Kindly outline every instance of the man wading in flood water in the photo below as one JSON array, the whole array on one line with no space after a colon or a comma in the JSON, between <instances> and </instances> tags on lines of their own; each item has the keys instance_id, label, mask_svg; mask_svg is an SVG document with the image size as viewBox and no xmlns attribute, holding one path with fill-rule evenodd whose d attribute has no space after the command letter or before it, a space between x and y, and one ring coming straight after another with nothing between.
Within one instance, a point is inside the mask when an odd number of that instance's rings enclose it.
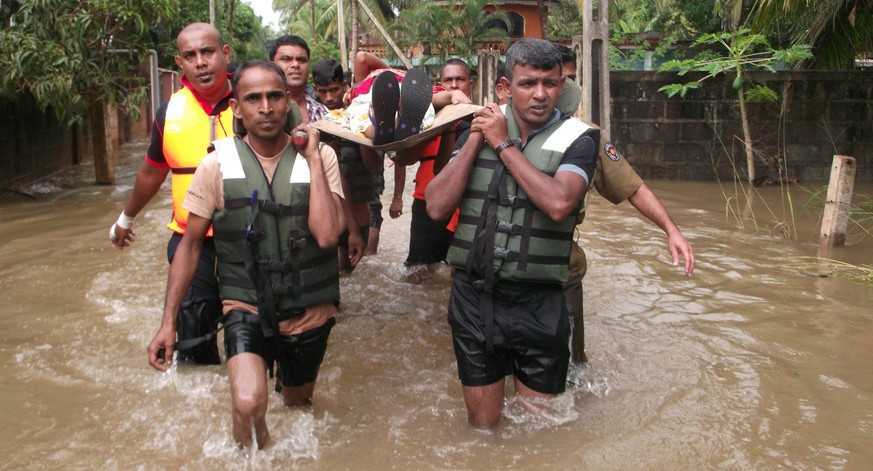
<instances>
[{"instance_id":1,"label":"man wading in flood water","mask_svg":"<svg viewBox=\"0 0 873 471\"><path fill-rule=\"evenodd\" d=\"M267 374L276 362L277 381L287 407L310 404L315 381L326 350L329 333L335 322L339 290L336 243L345 226L341 214L342 193L335 151L320 144L318 131L304 125L309 141L296 151L290 144L291 137L283 131L291 103L281 68L267 61L252 61L241 66L233 76L233 97L230 102L234 117L243 123L239 135L215 141L216 150L203 159L194 176L182 206L190 212L188 226L171 265L162 325L147 349L151 366L164 372L168 367L174 350L176 314L185 291L193 276L203 241L211 222L214 230L223 312L224 336L233 412L233 438L243 446L252 446L252 430L259 449L271 440L265 418L268 402Z\"/></svg>"},{"instance_id":2,"label":"man wading in flood water","mask_svg":"<svg viewBox=\"0 0 873 471\"><path fill-rule=\"evenodd\" d=\"M233 115L229 107L231 88L227 67L231 56L231 47L223 42L217 28L205 23L192 23L183 28L177 38L178 55L174 59L183 72L182 89L174 93L157 111L147 154L137 174L133 191L116 223L110 229L110 241L120 250L135 242L133 223L135 217L156 194L170 172L173 204L173 216L168 228L173 231L167 246L168 260L171 264L186 228L189 213L182 208L182 202L195 169L213 140L232 135ZM179 341L187 341L192 347L179 349L178 363L207 364L220 364L220 357L215 338L208 335L214 332L221 317L221 309L217 281L214 274L215 257L213 238L209 232L200 252L199 268L181 306L177 324Z\"/></svg>"},{"instance_id":3,"label":"man wading in flood water","mask_svg":"<svg viewBox=\"0 0 873 471\"><path fill-rule=\"evenodd\" d=\"M529 39L516 42L507 52L503 82L511 102L505 113L493 102L475 113L470 132L459 137L456 154L426 189L427 210L432 219L447 218L459 205L461 214L446 262L455 268L448 311L456 357L470 424L487 429L497 425L502 414L505 376L512 374L518 395L530 398L549 398L564 391L569 358L570 325L561 286L569 277L568 259L577 215L582 206L584 194L593 178L600 132L575 118L563 117L555 107L564 82L558 50L546 40Z\"/></svg>"}]
</instances>

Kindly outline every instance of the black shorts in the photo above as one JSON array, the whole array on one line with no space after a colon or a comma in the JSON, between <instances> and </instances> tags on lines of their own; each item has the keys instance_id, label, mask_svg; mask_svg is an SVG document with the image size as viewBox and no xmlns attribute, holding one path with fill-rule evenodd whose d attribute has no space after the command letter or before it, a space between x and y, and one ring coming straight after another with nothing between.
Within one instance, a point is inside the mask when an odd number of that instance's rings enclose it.
<instances>
[{"instance_id":1,"label":"black shorts","mask_svg":"<svg viewBox=\"0 0 873 471\"><path fill-rule=\"evenodd\" d=\"M264 336L258 316L241 311L230 311L224 321L226 359L228 360L238 353L255 353L263 358L268 369L272 370L273 363L278 362L278 379L285 387L296 387L315 381L326 351L330 332L336 321L333 317L321 326L293 336L280 336L280 346L277 354L277 345L273 338Z\"/></svg>"},{"instance_id":2,"label":"black shorts","mask_svg":"<svg viewBox=\"0 0 873 471\"><path fill-rule=\"evenodd\" d=\"M179 341L201 337L216 331L222 316L222 306L219 293L219 288L215 273L215 248L213 238L207 237L203 242L195 275L187 289L177 314L176 332ZM220 356L217 345L217 340L213 338L185 350L178 351L176 360L178 363L199 364L220 364ZM183 235L174 232L167 244L167 260L171 264Z\"/></svg>"},{"instance_id":3,"label":"black shorts","mask_svg":"<svg viewBox=\"0 0 873 471\"><path fill-rule=\"evenodd\" d=\"M564 392L568 366L570 325L561 286L531 283L499 282L493 289L494 335L493 352L487 353L485 344L484 323L481 316L481 292L474 287L466 274L457 271L453 279L448 311L448 320L451 327L459 378L464 386L483 386L492 384L511 374L532 390L546 394L558 394Z\"/></svg>"},{"instance_id":4,"label":"black shorts","mask_svg":"<svg viewBox=\"0 0 873 471\"><path fill-rule=\"evenodd\" d=\"M340 171L348 183L348 192L345 196L350 203L366 203L378 196L374 187L373 174L368 171L362 160L360 145L344 140L342 143L340 153L338 160Z\"/></svg>"},{"instance_id":5,"label":"black shorts","mask_svg":"<svg viewBox=\"0 0 873 471\"><path fill-rule=\"evenodd\" d=\"M378 196L370 201L368 205L370 213L370 227L377 229L380 229L384 219L381 212L383 208L383 205L380 198Z\"/></svg>"},{"instance_id":6,"label":"black shorts","mask_svg":"<svg viewBox=\"0 0 873 471\"><path fill-rule=\"evenodd\" d=\"M441 220L433 220L426 214L426 204L425 200L414 198L411 210L412 213L408 256L404 265L430 264L445 261L454 233L446 228L452 218Z\"/></svg>"}]
</instances>

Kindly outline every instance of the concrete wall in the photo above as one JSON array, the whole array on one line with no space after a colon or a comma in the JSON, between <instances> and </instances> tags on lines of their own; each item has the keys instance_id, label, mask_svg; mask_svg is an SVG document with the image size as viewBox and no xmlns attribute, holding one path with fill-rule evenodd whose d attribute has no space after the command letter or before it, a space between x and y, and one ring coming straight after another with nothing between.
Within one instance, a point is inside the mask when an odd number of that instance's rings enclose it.
<instances>
[{"instance_id":1,"label":"concrete wall","mask_svg":"<svg viewBox=\"0 0 873 471\"><path fill-rule=\"evenodd\" d=\"M52 110L41 111L29 96L23 96L18 101L0 100L0 187L14 186L16 182L30 181L55 171L61 167L77 163L81 160L82 152L87 151L89 140L84 138L79 130L60 126Z\"/></svg>"},{"instance_id":2,"label":"concrete wall","mask_svg":"<svg viewBox=\"0 0 873 471\"><path fill-rule=\"evenodd\" d=\"M0 99L0 190L17 190L22 186L53 173L66 166L93 162L93 140L91 134L91 123L87 121L80 127L65 126L58 122L52 109L41 111L29 95L22 95L16 100ZM107 145L109 153L116 159L121 146L128 141L148 138L153 119L148 102L140 106L140 117L135 121L110 104L105 115L109 137ZM174 76L170 73L161 78L166 84L166 96L172 93Z\"/></svg>"},{"instance_id":3,"label":"concrete wall","mask_svg":"<svg viewBox=\"0 0 873 471\"><path fill-rule=\"evenodd\" d=\"M93 161L93 142L90 123L86 121L84 125L75 127L65 126L58 122L52 110L40 110L29 96L23 95L16 102L0 99L0 191L7 190L16 191L22 186L53 173L64 167ZM122 144L132 140L147 138L151 120L147 103L141 107L140 119L134 121L113 107L108 107L105 126L109 133L108 150L115 160Z\"/></svg>"},{"instance_id":4,"label":"concrete wall","mask_svg":"<svg viewBox=\"0 0 873 471\"><path fill-rule=\"evenodd\" d=\"M644 178L701 180L732 179L734 175L729 156L734 158L740 175L745 175L745 157L742 145L738 106L731 76L705 80L700 89L680 98L669 98L657 89L666 84L690 81L696 77L651 72L621 71L611 73L612 117L612 140ZM759 156L757 166L758 176L780 179L774 161L782 148L788 163L788 178L826 183L834 153L852 156L857 160L857 181L873 181L873 72L798 72L794 73L754 73L752 78L779 92L789 83L786 120L780 121L780 103L749 105L752 133ZM90 127L71 129L58 125L52 111L40 111L27 96L15 102L0 99L0 188L13 188L51 173L65 166L91 160ZM141 120L133 124L119 114L113 115L115 145L147 136L151 120L148 105L144 105ZM164 77L164 99L174 87L167 85L174 77Z\"/></svg>"},{"instance_id":5,"label":"concrete wall","mask_svg":"<svg viewBox=\"0 0 873 471\"><path fill-rule=\"evenodd\" d=\"M732 179L734 175L730 161L733 157L740 175L747 175L736 91L731 86L734 75L706 79L698 90L689 92L684 98L669 98L658 90L663 84L691 82L702 77L651 72L621 71L611 73L610 82L612 101L612 140L644 178L701 180ZM748 104L752 136L757 151L756 168L759 177L779 180L777 160L783 152L788 168L787 178L805 181L827 181L834 153L856 157L857 165L856 181L873 181L873 72L863 72L787 72L775 74L759 71L749 75L753 81L765 84L782 96L787 85L784 117L780 119L782 103Z\"/></svg>"}]
</instances>

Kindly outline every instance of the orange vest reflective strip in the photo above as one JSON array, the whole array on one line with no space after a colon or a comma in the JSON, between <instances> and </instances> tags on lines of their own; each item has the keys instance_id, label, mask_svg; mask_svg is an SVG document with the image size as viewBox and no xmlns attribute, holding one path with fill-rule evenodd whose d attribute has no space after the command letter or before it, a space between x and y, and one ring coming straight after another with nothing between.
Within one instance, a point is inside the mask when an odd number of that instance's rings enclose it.
<instances>
[{"instance_id":1,"label":"orange vest reflective strip","mask_svg":"<svg viewBox=\"0 0 873 471\"><path fill-rule=\"evenodd\" d=\"M229 107L213 119L204 110L190 89L185 87L172 95L167 108L163 131L163 152L167 163L171 170L171 185L173 204L173 218L167 227L178 233L184 233L189 214L190 213L181 206L193 177L194 171L202 159L207 153L212 141L233 135L233 114ZM212 236L211 226L207 235Z\"/></svg>"}]
</instances>

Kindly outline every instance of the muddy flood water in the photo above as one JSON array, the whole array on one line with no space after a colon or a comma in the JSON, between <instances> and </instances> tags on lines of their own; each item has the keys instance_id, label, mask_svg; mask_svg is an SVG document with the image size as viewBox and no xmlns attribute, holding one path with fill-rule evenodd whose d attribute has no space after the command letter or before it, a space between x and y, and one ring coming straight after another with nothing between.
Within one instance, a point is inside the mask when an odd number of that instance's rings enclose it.
<instances>
[{"instance_id":1,"label":"muddy flood water","mask_svg":"<svg viewBox=\"0 0 873 471\"><path fill-rule=\"evenodd\" d=\"M129 195L146 142L125 146L116 187L93 187L93 169L86 164L25 189L43 195L36 199L8 195L0 206L0 469L401 469L508 469L667 470L722 469L861 470L873 464L873 287L837 277L822 277L814 265L820 210L802 208L815 184L792 187L798 233L797 241L784 239L763 204L756 207L757 228L748 222L741 230L726 208L726 198L717 182L650 182L695 248L699 266L691 279L669 264L664 235L626 203L615 207L596 195L580 234L591 267L585 280L586 338L593 369L584 388L571 389L550 403L544 416L531 416L523 405L509 399L501 425L490 433L468 427L446 317L450 270L440 267L422 286L404 282L402 265L407 249L411 196L407 195L405 214L395 221L387 217L392 171L386 171L385 218L379 251L341 281L343 303L324 362L311 409L291 410L272 394L267 419L275 442L264 451L241 452L231 438L229 393L225 367L176 367L164 375L148 367L145 347L159 326L167 272L165 249L171 202L164 191L136 218L137 242L122 253L109 244L107 233ZM847 246L831 256L856 265L873 265L873 237L853 228ZM778 186L758 190L777 215L783 214ZM857 182L857 195L873 195L871 182Z\"/></svg>"}]
</instances>

